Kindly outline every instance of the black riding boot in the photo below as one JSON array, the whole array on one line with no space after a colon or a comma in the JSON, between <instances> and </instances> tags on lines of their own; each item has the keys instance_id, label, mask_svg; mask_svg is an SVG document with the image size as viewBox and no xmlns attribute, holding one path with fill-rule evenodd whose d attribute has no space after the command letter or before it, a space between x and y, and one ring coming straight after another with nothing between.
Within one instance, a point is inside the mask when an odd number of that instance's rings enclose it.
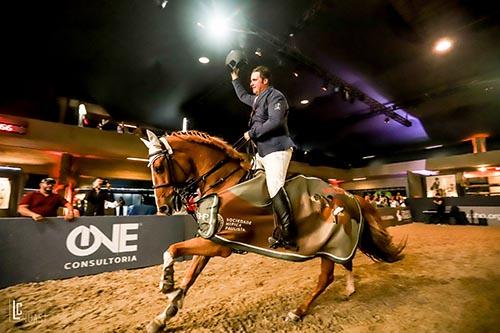
<instances>
[{"instance_id":1,"label":"black riding boot","mask_svg":"<svg viewBox=\"0 0 500 333\"><path fill-rule=\"evenodd\" d=\"M271 238L269 236L269 243L271 248L283 247L291 249L297 249L296 241L297 233L296 226L293 220L293 216L290 201L284 188L282 187L272 199L272 206L276 219L276 227Z\"/></svg>"}]
</instances>

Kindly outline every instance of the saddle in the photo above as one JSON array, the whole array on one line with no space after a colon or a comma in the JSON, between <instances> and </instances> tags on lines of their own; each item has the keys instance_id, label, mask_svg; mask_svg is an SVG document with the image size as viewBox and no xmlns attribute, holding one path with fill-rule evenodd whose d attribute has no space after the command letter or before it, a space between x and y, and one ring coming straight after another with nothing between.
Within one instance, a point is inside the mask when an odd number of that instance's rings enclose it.
<instances>
[{"instance_id":1,"label":"saddle","mask_svg":"<svg viewBox=\"0 0 500 333\"><path fill-rule=\"evenodd\" d=\"M254 178L234 186L219 193L202 198L197 203L197 220L199 228L198 233L203 237L237 250L259 253L268 256L295 261L307 260L319 255L325 255L337 262L341 263L351 260L357 246L362 229L362 218L360 206L352 195L315 177L296 176L286 181L285 187L291 203L295 222L298 232L297 240L298 250L294 251L285 249L269 249L267 238L272 234L274 227L274 217L266 185L264 171L259 171Z\"/></svg>"}]
</instances>

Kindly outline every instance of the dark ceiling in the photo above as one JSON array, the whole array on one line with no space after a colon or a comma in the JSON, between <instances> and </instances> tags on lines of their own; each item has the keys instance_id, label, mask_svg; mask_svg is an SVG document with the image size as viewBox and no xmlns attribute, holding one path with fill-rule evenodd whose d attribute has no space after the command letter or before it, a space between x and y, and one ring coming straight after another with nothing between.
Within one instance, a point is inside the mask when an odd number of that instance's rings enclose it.
<instances>
[{"instance_id":1,"label":"dark ceiling","mask_svg":"<svg viewBox=\"0 0 500 333\"><path fill-rule=\"evenodd\" d=\"M382 161L388 162L458 151L471 152L471 145L462 141L478 132L488 134L488 148L500 147L500 14L492 1L424 0L293 1L261 0L248 1L170 0L163 9L153 0L74 0L19 3L19 7L3 12L2 83L0 95L0 113L10 113L48 119L56 114L55 97L64 96L101 105L118 121L126 121L169 130L179 130L184 116L189 119L191 128L201 130L234 142L245 132L250 109L239 102L233 92L228 71L224 67L225 56L232 49L243 48L249 57L249 64L241 73L246 81L251 68L262 63L272 68L275 86L287 95L291 107L289 122L291 133L299 147L293 159L311 163L342 167L360 166L369 162L363 156L374 155ZM215 10L219 10L233 30L225 41L215 41L196 22L207 25ZM431 51L435 40L446 35L454 40L454 47L448 54L438 55ZM355 100L345 102L339 89L348 89ZM446 146L431 152L423 147L437 144ZM201 64L197 59L202 56L210 57L210 64ZM411 121L410 127L397 122L394 118ZM327 92L320 89L326 79L329 83ZM262 50L261 58L254 53L258 47ZM299 103L304 99L311 101L306 106Z\"/></svg>"}]
</instances>

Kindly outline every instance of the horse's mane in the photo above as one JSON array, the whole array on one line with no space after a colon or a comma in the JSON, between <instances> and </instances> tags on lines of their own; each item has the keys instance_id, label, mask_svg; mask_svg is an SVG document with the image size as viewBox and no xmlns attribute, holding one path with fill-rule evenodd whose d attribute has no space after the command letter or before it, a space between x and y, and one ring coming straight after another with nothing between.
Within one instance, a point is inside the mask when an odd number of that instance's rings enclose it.
<instances>
[{"instance_id":1,"label":"horse's mane","mask_svg":"<svg viewBox=\"0 0 500 333\"><path fill-rule=\"evenodd\" d=\"M237 151L229 144L224 140L220 138L208 135L209 134L199 131L192 130L184 132L180 131L170 133L169 136L177 137L187 141L192 142L199 143L215 147L221 150L227 154L231 158L239 160L243 162L247 161L248 159L246 155Z\"/></svg>"}]
</instances>

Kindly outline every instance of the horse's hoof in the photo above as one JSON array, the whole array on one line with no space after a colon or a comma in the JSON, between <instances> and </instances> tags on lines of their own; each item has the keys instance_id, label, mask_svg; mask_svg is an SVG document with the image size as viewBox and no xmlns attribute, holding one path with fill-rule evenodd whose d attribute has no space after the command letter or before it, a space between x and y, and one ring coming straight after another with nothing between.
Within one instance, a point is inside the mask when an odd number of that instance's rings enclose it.
<instances>
[{"instance_id":1,"label":"horse's hoof","mask_svg":"<svg viewBox=\"0 0 500 333\"><path fill-rule=\"evenodd\" d=\"M284 320L287 322L297 322L302 318L293 312L291 310L287 315L286 319Z\"/></svg>"},{"instance_id":2,"label":"horse's hoof","mask_svg":"<svg viewBox=\"0 0 500 333\"><path fill-rule=\"evenodd\" d=\"M346 288L345 289L345 293L346 297L348 297L355 293L356 291L357 290L353 287L348 287Z\"/></svg>"},{"instance_id":3,"label":"horse's hoof","mask_svg":"<svg viewBox=\"0 0 500 333\"><path fill-rule=\"evenodd\" d=\"M153 320L146 326L146 332L149 333L157 333L163 330L166 325L165 324L161 324Z\"/></svg>"}]
</instances>

